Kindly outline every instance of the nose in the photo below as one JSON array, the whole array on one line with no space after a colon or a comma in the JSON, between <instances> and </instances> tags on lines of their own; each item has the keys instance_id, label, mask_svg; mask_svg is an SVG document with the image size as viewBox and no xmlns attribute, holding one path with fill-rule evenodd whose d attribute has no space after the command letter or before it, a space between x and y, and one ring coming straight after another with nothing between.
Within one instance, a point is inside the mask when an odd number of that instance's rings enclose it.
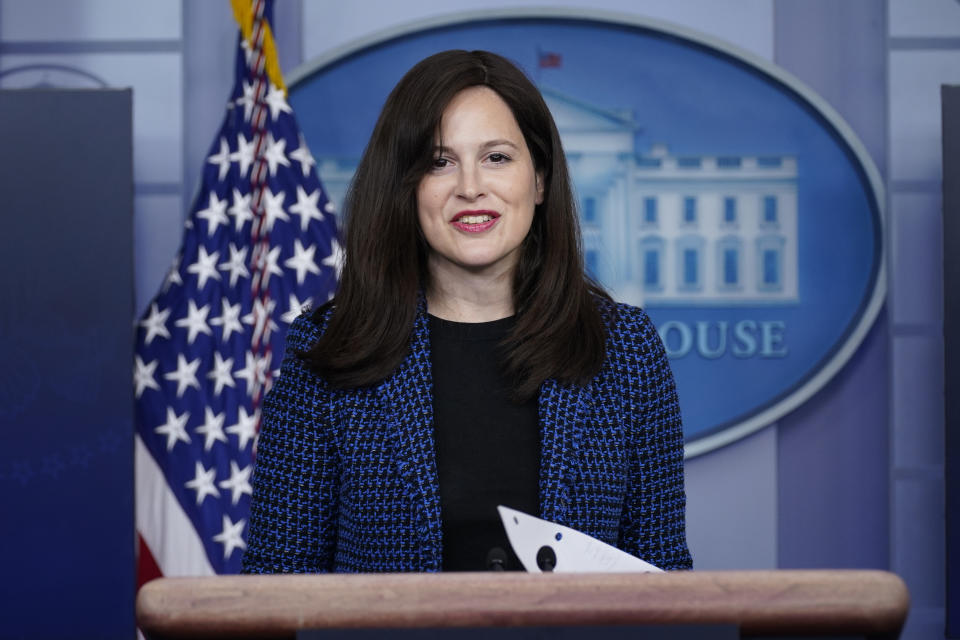
<instances>
[{"instance_id":1,"label":"nose","mask_svg":"<svg viewBox=\"0 0 960 640\"><path fill-rule=\"evenodd\" d=\"M464 165L459 172L458 189L458 196L463 199L471 201L475 201L484 194L482 183L482 178L478 167L469 165Z\"/></svg>"}]
</instances>

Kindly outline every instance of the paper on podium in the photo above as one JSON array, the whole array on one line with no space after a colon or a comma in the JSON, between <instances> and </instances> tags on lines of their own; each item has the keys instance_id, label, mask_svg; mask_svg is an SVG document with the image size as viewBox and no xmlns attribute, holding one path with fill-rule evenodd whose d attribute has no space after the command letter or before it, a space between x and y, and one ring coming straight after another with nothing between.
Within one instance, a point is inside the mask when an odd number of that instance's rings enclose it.
<instances>
[{"instance_id":1,"label":"paper on podium","mask_svg":"<svg viewBox=\"0 0 960 640\"><path fill-rule=\"evenodd\" d=\"M663 572L659 568L621 550L571 528L556 524L504 506L498 506L500 517L514 552L528 572L543 572L541 565L554 572Z\"/></svg>"}]
</instances>

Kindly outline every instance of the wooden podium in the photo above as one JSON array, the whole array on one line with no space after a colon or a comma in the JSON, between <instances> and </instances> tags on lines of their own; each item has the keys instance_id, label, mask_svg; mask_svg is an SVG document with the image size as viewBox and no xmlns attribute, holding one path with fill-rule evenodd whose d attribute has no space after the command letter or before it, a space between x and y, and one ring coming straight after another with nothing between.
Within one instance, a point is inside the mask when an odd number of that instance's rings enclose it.
<instances>
[{"instance_id":1,"label":"wooden podium","mask_svg":"<svg viewBox=\"0 0 960 640\"><path fill-rule=\"evenodd\" d=\"M656 574L552 574L492 573L233 576L202 578L163 578L144 585L137 598L137 623L148 638L294 638L299 629L524 627L722 624L739 626L741 636L835 636L897 639L910 606L907 589L899 576L883 571L699 571Z\"/></svg>"}]
</instances>

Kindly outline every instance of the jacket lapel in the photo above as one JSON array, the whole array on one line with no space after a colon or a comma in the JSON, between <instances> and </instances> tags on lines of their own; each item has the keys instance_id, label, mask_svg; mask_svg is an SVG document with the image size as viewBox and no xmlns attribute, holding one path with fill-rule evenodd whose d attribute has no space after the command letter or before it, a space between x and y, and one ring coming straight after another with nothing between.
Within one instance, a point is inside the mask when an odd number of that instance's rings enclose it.
<instances>
[{"instance_id":1,"label":"jacket lapel","mask_svg":"<svg viewBox=\"0 0 960 640\"><path fill-rule=\"evenodd\" d=\"M380 390L390 435L395 444L397 467L408 498L413 509L414 529L411 533L419 543L423 570L440 570L442 562L441 547L441 517L438 479L434 440L434 419L429 335L425 305L421 298L410 346L410 351L395 373L385 380Z\"/></svg>"},{"instance_id":2,"label":"jacket lapel","mask_svg":"<svg viewBox=\"0 0 960 640\"><path fill-rule=\"evenodd\" d=\"M576 480L577 464L581 458L580 451L584 421L588 418L593 402L592 386L564 385L550 378L541 387L538 405L541 431L541 455L540 484L541 518L562 524L568 524L570 520L569 508L572 489Z\"/></svg>"}]
</instances>

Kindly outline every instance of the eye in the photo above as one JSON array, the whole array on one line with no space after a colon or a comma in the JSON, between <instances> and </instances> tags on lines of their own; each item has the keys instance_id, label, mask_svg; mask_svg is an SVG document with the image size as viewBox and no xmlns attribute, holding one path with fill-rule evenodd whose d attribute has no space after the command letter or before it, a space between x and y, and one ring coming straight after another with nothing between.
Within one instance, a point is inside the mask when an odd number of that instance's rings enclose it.
<instances>
[{"instance_id":1,"label":"eye","mask_svg":"<svg viewBox=\"0 0 960 640\"><path fill-rule=\"evenodd\" d=\"M434 158L431 165L432 169L437 170L446 168L450 163L449 159L439 156Z\"/></svg>"},{"instance_id":2,"label":"eye","mask_svg":"<svg viewBox=\"0 0 960 640\"><path fill-rule=\"evenodd\" d=\"M500 152L493 152L488 156L488 160L496 164L500 164L505 163L510 161L510 157L505 154Z\"/></svg>"}]
</instances>

